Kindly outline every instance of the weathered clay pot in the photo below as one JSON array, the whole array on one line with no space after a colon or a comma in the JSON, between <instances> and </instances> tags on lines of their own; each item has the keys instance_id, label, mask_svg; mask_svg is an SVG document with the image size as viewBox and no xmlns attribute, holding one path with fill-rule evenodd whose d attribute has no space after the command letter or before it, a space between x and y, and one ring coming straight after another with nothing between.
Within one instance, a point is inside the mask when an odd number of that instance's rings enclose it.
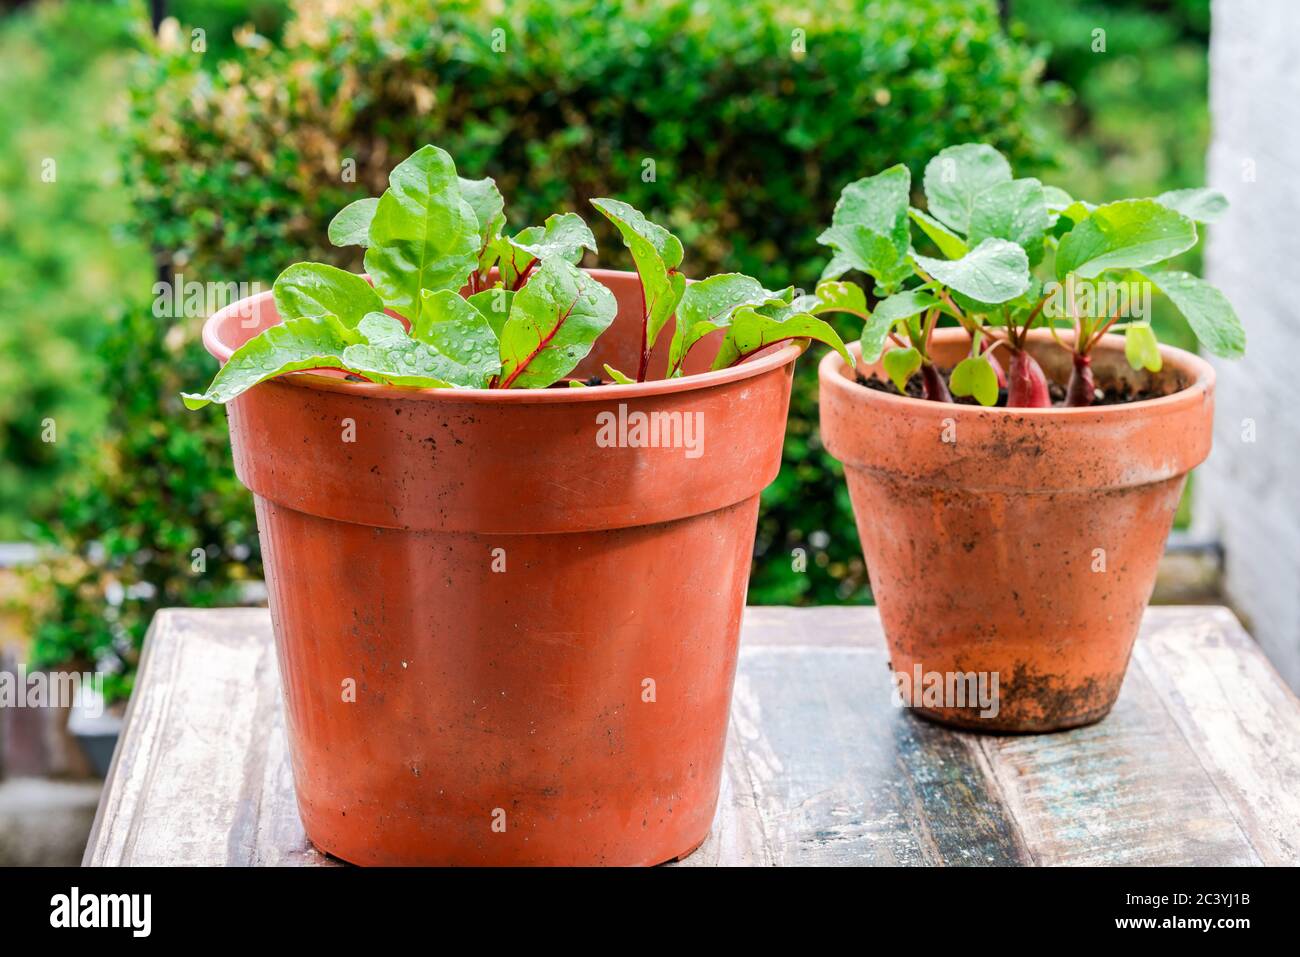
<instances>
[{"instance_id":1,"label":"weathered clay pot","mask_svg":"<svg viewBox=\"0 0 1300 957\"><path fill-rule=\"evenodd\" d=\"M1038 732L1084 725L1101 719L1115 702L1188 471L1206 458L1211 443L1214 373L1209 364L1182 350L1163 347L1164 369L1155 375L1130 369L1123 357L1123 338L1110 335L1093 353L1098 385L1122 377L1169 392L1157 399L1115 406L1066 409L991 409L906 398L869 389L833 353L820 364L821 430L825 447L843 463L872 586L888 640L893 670L923 715L978 731ZM914 678L920 675L998 674L998 708L954 707L952 698L927 707ZM1070 357L1045 334L1036 334L1030 348L1051 380L1064 384L1070 373ZM962 358L969 343L961 329L937 331L933 347L938 364L948 368ZM879 366L859 369L868 378Z\"/></svg>"},{"instance_id":2,"label":"weathered clay pot","mask_svg":"<svg viewBox=\"0 0 1300 957\"><path fill-rule=\"evenodd\" d=\"M705 839L714 816L760 491L777 476L797 345L786 343L735 369L631 386L501 391L403 390L321 374L298 374L259 385L231 404L229 418L237 474L255 498L287 711L287 726L300 811L308 836L320 849L362 864L653 864L686 855ZM624 410L694 418L703 432L698 454L682 447L603 447L598 441L601 412L617 415ZM585 377L609 363L635 369L642 303L635 274L593 270L620 302L619 316L577 372ZM219 360L277 317L269 295L234 306L208 321L204 343Z\"/></svg>"}]
</instances>

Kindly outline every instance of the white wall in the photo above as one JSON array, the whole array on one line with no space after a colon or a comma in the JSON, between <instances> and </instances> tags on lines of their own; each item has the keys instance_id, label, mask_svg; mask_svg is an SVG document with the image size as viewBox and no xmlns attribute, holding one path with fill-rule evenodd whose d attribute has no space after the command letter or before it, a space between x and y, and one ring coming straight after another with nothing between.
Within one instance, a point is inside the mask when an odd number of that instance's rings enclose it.
<instances>
[{"instance_id":1,"label":"white wall","mask_svg":"<svg viewBox=\"0 0 1300 957\"><path fill-rule=\"evenodd\" d=\"M1300 0L1214 0L1210 57L1210 105L1213 128L1208 183L1226 193L1232 206L1222 221L1210 228L1206 258L1207 278L1224 290L1247 328L1247 357L1237 362L1215 360L1218 381L1214 453L1196 475L1195 498L1197 531L1219 535L1226 552L1226 592L1258 641L1290 686L1300 692Z\"/></svg>"}]
</instances>

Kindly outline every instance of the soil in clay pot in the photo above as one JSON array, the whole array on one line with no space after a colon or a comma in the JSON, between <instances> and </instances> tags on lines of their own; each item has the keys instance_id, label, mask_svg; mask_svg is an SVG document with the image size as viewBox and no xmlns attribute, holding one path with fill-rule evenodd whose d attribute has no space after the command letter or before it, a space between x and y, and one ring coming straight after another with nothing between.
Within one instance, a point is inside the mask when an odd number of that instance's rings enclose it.
<instances>
[{"instance_id":1,"label":"soil in clay pot","mask_svg":"<svg viewBox=\"0 0 1300 957\"><path fill-rule=\"evenodd\" d=\"M1127 382L1120 383L1108 382L1097 387L1094 406L1118 405L1162 397L1177 390L1166 390L1158 387L1138 388ZM894 395L905 395L910 398L923 399L923 388L921 378L915 375L908 381L906 392L900 392L894 384L886 379L882 379L873 372L869 377L857 374L856 381L868 388ZM1048 385L1053 406L1065 407L1066 389L1053 381ZM978 401L972 396L954 397L954 402L965 405L979 406ZM1003 386L999 391L998 400L993 407L1007 407L1007 389ZM941 369L940 374L946 384L951 380L952 369Z\"/></svg>"}]
</instances>

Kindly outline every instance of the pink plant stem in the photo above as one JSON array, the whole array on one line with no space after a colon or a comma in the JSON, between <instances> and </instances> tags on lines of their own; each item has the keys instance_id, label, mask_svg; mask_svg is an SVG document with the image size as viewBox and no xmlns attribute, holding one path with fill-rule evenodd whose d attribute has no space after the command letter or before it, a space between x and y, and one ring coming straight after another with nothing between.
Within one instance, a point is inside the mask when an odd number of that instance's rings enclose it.
<instances>
[{"instance_id":1,"label":"pink plant stem","mask_svg":"<svg viewBox=\"0 0 1300 957\"><path fill-rule=\"evenodd\" d=\"M953 402L949 389L937 367L928 360L922 363L921 369L923 388L923 397L929 401Z\"/></svg>"},{"instance_id":2,"label":"pink plant stem","mask_svg":"<svg viewBox=\"0 0 1300 957\"><path fill-rule=\"evenodd\" d=\"M1076 352L1071 354L1073 359L1073 370L1067 389L1065 405L1071 407L1080 407L1092 405L1095 400L1095 393L1096 389L1090 354L1081 354Z\"/></svg>"},{"instance_id":3,"label":"pink plant stem","mask_svg":"<svg viewBox=\"0 0 1300 957\"><path fill-rule=\"evenodd\" d=\"M1031 408L1046 408L1051 406L1050 393L1045 375L1041 367L1029 353L1022 349L1013 349L1008 376L1008 407Z\"/></svg>"}]
</instances>

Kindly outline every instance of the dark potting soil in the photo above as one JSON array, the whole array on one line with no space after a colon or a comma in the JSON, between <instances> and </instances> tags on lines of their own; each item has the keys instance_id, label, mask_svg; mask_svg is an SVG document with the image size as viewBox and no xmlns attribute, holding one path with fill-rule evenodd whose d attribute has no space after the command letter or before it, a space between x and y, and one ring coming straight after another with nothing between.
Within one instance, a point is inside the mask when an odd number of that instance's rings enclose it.
<instances>
[{"instance_id":1,"label":"dark potting soil","mask_svg":"<svg viewBox=\"0 0 1300 957\"><path fill-rule=\"evenodd\" d=\"M1099 397L1094 401L1093 406L1117 405L1163 397L1168 393L1151 389L1135 390L1118 388L1114 383L1097 390ZM892 381L880 379L874 372L868 379L859 372L855 378L858 383L872 390L919 399L924 398L921 376L915 375L908 379L906 392L900 393ZM1053 406L1063 406L1066 394L1063 386L1049 382L1049 392ZM978 406L978 401L973 397L954 397L955 404ZM1006 407L1007 390L1001 387L995 407ZM950 380L951 370L940 369L940 373L946 383Z\"/></svg>"},{"instance_id":2,"label":"dark potting soil","mask_svg":"<svg viewBox=\"0 0 1300 957\"><path fill-rule=\"evenodd\" d=\"M607 380L597 375L593 375L585 379L579 380L583 386L590 387L594 387L609 384L613 384L612 380ZM573 388L569 379L561 379L547 387L553 389L566 389Z\"/></svg>"}]
</instances>

